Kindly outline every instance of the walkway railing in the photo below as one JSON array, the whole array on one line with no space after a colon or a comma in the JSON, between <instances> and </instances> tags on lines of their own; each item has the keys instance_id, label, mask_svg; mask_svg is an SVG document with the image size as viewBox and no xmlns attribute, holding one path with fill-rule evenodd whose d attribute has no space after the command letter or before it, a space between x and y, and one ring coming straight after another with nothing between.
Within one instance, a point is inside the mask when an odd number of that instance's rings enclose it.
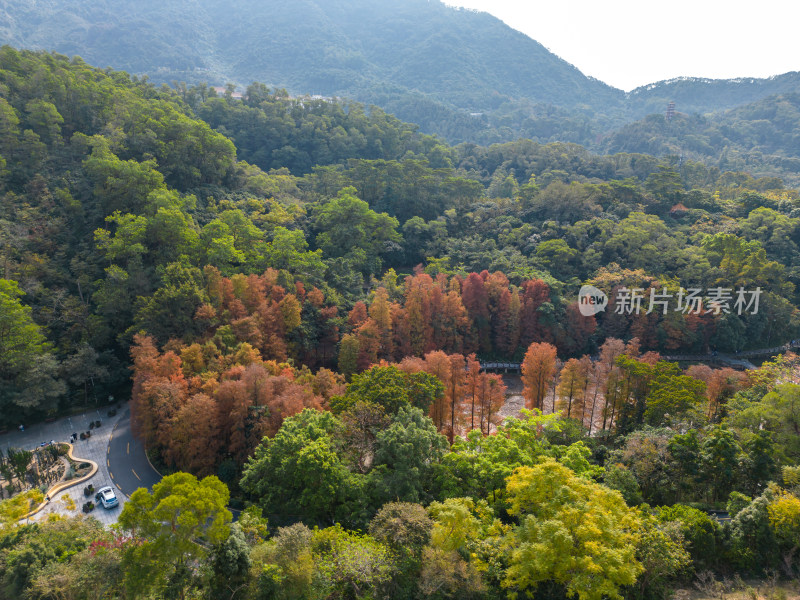
<instances>
[{"instance_id":1,"label":"walkway railing","mask_svg":"<svg viewBox=\"0 0 800 600\"><path fill-rule=\"evenodd\" d=\"M800 340L794 340L783 345L760 349L742 351L735 354L723 354L719 353L687 355L661 355L662 360L676 362L717 362L749 369L756 368L747 358L776 355L793 350L800 350ZM481 369L487 371L501 371L505 372L520 371L522 363L504 362L481 362Z\"/></svg>"}]
</instances>

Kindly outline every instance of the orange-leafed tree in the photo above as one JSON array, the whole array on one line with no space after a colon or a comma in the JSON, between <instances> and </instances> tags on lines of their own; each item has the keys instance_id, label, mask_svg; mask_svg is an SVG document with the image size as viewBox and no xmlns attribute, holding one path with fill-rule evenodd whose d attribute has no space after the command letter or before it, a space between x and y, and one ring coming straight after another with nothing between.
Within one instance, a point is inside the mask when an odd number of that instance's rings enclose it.
<instances>
[{"instance_id":1,"label":"orange-leafed tree","mask_svg":"<svg viewBox=\"0 0 800 600\"><path fill-rule=\"evenodd\" d=\"M132 426L135 433L148 443L153 444L169 439L169 429L171 420L186 401L188 394L188 383L184 376L180 357L172 351L161 354L158 350L152 337L136 334L134 338L134 344L131 350L134 363L134 370L131 409Z\"/></svg>"},{"instance_id":2,"label":"orange-leafed tree","mask_svg":"<svg viewBox=\"0 0 800 600\"><path fill-rule=\"evenodd\" d=\"M399 304L395 303L391 307L393 350L394 348L394 359L399 361L408 356L422 356L414 354L411 343L411 327L406 309Z\"/></svg>"},{"instance_id":3,"label":"orange-leafed tree","mask_svg":"<svg viewBox=\"0 0 800 600\"><path fill-rule=\"evenodd\" d=\"M535 279L523 282L520 300L521 304L519 313L520 325L520 344L524 347L528 347L532 343L538 341L548 341L552 334L540 322L541 313L539 310L543 304L550 301L550 288L543 280Z\"/></svg>"},{"instance_id":4,"label":"orange-leafed tree","mask_svg":"<svg viewBox=\"0 0 800 600\"><path fill-rule=\"evenodd\" d=\"M348 314L348 323L352 329L356 329L364 323L368 316L367 308L363 301L357 301L353 308Z\"/></svg>"},{"instance_id":5,"label":"orange-leafed tree","mask_svg":"<svg viewBox=\"0 0 800 600\"><path fill-rule=\"evenodd\" d=\"M221 382L215 397L217 408L220 428L222 449L238 462L243 462L247 455L249 431L254 425L252 417L254 416L250 409L253 405L252 397L248 394L245 383L240 379L228 379ZM233 376L226 373L228 377ZM241 371L241 368L235 370Z\"/></svg>"},{"instance_id":6,"label":"orange-leafed tree","mask_svg":"<svg viewBox=\"0 0 800 600\"><path fill-rule=\"evenodd\" d=\"M448 403L450 399L450 395L448 390L451 377L452 364L447 354L442 351L434 351L425 355L425 371L430 374L435 376L445 385L445 394L433 402L430 409L430 415L436 426L439 431L445 431L450 413L450 407Z\"/></svg>"},{"instance_id":7,"label":"orange-leafed tree","mask_svg":"<svg viewBox=\"0 0 800 600\"><path fill-rule=\"evenodd\" d=\"M585 356L586 360L573 358L567 361L561 370L556 391L557 400L556 407L566 418L574 418L582 422L584 414L585 395L591 361Z\"/></svg>"},{"instance_id":8,"label":"orange-leafed tree","mask_svg":"<svg viewBox=\"0 0 800 600\"><path fill-rule=\"evenodd\" d=\"M381 345L381 333L375 321L369 316L358 328L356 332L359 344L359 350L357 367L359 371L366 370L372 365L378 362Z\"/></svg>"},{"instance_id":9,"label":"orange-leafed tree","mask_svg":"<svg viewBox=\"0 0 800 600\"><path fill-rule=\"evenodd\" d=\"M489 300L484 280L478 273L471 273L463 283L461 295L463 304L471 321L470 332L465 345L466 350L473 352L478 351L485 354L491 353L491 329L489 307Z\"/></svg>"},{"instance_id":10,"label":"orange-leafed tree","mask_svg":"<svg viewBox=\"0 0 800 600\"><path fill-rule=\"evenodd\" d=\"M318 410L322 410L324 401L320 396L315 395L309 387L295 384L282 377L276 378L276 392L273 398L268 402L266 413L268 417L264 423L265 429L263 435L275 435L285 419L301 412L307 408ZM256 441L256 446L260 439Z\"/></svg>"},{"instance_id":11,"label":"orange-leafed tree","mask_svg":"<svg viewBox=\"0 0 800 600\"><path fill-rule=\"evenodd\" d=\"M168 443L172 435L171 424L174 417L185 403L187 399L187 387L185 382L180 382L161 377L155 377L144 382L135 404L132 408L132 415L136 414L137 429L146 444L163 446Z\"/></svg>"},{"instance_id":12,"label":"orange-leafed tree","mask_svg":"<svg viewBox=\"0 0 800 600\"><path fill-rule=\"evenodd\" d=\"M534 342L529 347L525 355L522 365L522 380L524 385L523 394L528 408L543 410L545 397L556 373L557 361L557 350L552 344L541 342Z\"/></svg>"},{"instance_id":13,"label":"orange-leafed tree","mask_svg":"<svg viewBox=\"0 0 800 600\"><path fill-rule=\"evenodd\" d=\"M416 275L407 277L405 281L405 316L407 320L408 342L412 354L420 356L433 349L432 342L431 313L430 299L431 289L434 285L433 279L424 272Z\"/></svg>"},{"instance_id":14,"label":"orange-leafed tree","mask_svg":"<svg viewBox=\"0 0 800 600\"><path fill-rule=\"evenodd\" d=\"M179 409L171 425L171 434L165 449L165 458L168 463L178 466L182 470L201 476L214 474L217 464L219 445L219 424L215 401L205 393L198 393L189 398L188 402Z\"/></svg>"},{"instance_id":15,"label":"orange-leafed tree","mask_svg":"<svg viewBox=\"0 0 800 600\"><path fill-rule=\"evenodd\" d=\"M403 371L410 374L425 371L426 373L426 361L422 358L414 356L407 356L398 364L398 368Z\"/></svg>"},{"instance_id":16,"label":"orange-leafed tree","mask_svg":"<svg viewBox=\"0 0 800 600\"><path fill-rule=\"evenodd\" d=\"M469 424L470 430L475 429L475 423L476 413L480 406L478 399L482 373L480 363L476 358L475 354L471 354L466 357L466 371L465 386L464 403L469 409Z\"/></svg>"},{"instance_id":17,"label":"orange-leafed tree","mask_svg":"<svg viewBox=\"0 0 800 600\"><path fill-rule=\"evenodd\" d=\"M443 381L445 388L445 395L450 411L447 433L449 441L452 445L459 422L462 417L462 406L464 398L466 379L465 360L463 355L457 354L451 354L449 358L451 366L449 381Z\"/></svg>"},{"instance_id":18,"label":"orange-leafed tree","mask_svg":"<svg viewBox=\"0 0 800 600\"><path fill-rule=\"evenodd\" d=\"M502 423L502 417L499 412L505 402L506 392L506 387L500 375L496 374L481 373L478 382L478 391L477 395L478 403L478 413L480 428L485 435L490 435L493 425L495 428Z\"/></svg>"},{"instance_id":19,"label":"orange-leafed tree","mask_svg":"<svg viewBox=\"0 0 800 600\"><path fill-rule=\"evenodd\" d=\"M707 415L712 422L718 415L721 405L738 391L746 386L748 382L747 376L743 373L730 368L713 369L706 365L693 365L687 369L686 374L705 383L706 387L706 396L708 400Z\"/></svg>"},{"instance_id":20,"label":"orange-leafed tree","mask_svg":"<svg viewBox=\"0 0 800 600\"><path fill-rule=\"evenodd\" d=\"M460 353L464 351L465 340L469 332L470 322L460 294L453 290L449 290L442 298L442 306L440 311L432 316L434 328L439 345L439 349L449 353Z\"/></svg>"}]
</instances>

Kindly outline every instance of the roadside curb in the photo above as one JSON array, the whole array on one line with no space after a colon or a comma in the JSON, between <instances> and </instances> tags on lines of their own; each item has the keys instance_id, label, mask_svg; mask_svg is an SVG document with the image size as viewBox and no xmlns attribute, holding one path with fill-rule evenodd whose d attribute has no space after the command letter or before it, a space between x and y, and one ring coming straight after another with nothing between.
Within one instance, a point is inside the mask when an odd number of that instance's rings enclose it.
<instances>
[{"instance_id":1,"label":"roadside curb","mask_svg":"<svg viewBox=\"0 0 800 600\"><path fill-rule=\"evenodd\" d=\"M73 451L74 447L71 443L62 442L68 446L67 456L75 462L82 462L91 464L91 468L89 473L79 478L74 480L58 482L45 493L46 498L55 496L54 495L88 480L96 474L98 470L98 464L89 459L85 459L74 456ZM19 519L20 521L31 517L43 510L51 501L44 500L39 506Z\"/></svg>"},{"instance_id":2,"label":"roadside curb","mask_svg":"<svg viewBox=\"0 0 800 600\"><path fill-rule=\"evenodd\" d=\"M163 479L164 476L160 472L158 469L156 469L150 460L147 452L147 448L143 443L143 447L145 458L147 462L150 467L159 477Z\"/></svg>"}]
</instances>

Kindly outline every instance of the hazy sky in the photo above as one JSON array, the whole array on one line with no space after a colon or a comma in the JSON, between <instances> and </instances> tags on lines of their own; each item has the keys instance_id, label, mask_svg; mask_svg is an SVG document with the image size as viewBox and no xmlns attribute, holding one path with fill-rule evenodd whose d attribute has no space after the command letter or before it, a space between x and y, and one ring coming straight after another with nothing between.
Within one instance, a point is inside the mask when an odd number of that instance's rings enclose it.
<instances>
[{"instance_id":1,"label":"hazy sky","mask_svg":"<svg viewBox=\"0 0 800 600\"><path fill-rule=\"evenodd\" d=\"M586 74L627 91L641 85L678 76L725 78L754 76L763 77L800 69L800 4L790 0L762 0L755 2L704 0L677 0L657 2L650 0L443 0L448 4L486 11L533 38Z\"/></svg>"}]
</instances>

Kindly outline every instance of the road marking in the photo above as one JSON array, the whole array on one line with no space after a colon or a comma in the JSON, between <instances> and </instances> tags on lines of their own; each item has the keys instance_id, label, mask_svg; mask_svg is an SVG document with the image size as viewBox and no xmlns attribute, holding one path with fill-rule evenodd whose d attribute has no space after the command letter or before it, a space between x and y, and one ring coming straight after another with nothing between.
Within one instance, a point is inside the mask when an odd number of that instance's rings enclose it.
<instances>
[{"instance_id":1,"label":"road marking","mask_svg":"<svg viewBox=\"0 0 800 600\"><path fill-rule=\"evenodd\" d=\"M130 443L128 442L127 444L126 453L129 454L130 454Z\"/></svg>"},{"instance_id":2,"label":"road marking","mask_svg":"<svg viewBox=\"0 0 800 600\"><path fill-rule=\"evenodd\" d=\"M110 462L108 458L107 459L107 467L110 467Z\"/></svg>"},{"instance_id":3,"label":"road marking","mask_svg":"<svg viewBox=\"0 0 800 600\"><path fill-rule=\"evenodd\" d=\"M107 449L107 454L110 454L110 446L108 446Z\"/></svg>"},{"instance_id":4,"label":"road marking","mask_svg":"<svg viewBox=\"0 0 800 600\"><path fill-rule=\"evenodd\" d=\"M136 470L131 469L133 474L137 477L136 478L140 480L141 481L140 477L138 475L135 471Z\"/></svg>"},{"instance_id":5,"label":"road marking","mask_svg":"<svg viewBox=\"0 0 800 600\"><path fill-rule=\"evenodd\" d=\"M121 492L122 490L122 489L119 484L115 482L115 484L118 488Z\"/></svg>"},{"instance_id":6,"label":"road marking","mask_svg":"<svg viewBox=\"0 0 800 600\"><path fill-rule=\"evenodd\" d=\"M109 474L112 479L114 478L113 473L114 472L109 471Z\"/></svg>"}]
</instances>

